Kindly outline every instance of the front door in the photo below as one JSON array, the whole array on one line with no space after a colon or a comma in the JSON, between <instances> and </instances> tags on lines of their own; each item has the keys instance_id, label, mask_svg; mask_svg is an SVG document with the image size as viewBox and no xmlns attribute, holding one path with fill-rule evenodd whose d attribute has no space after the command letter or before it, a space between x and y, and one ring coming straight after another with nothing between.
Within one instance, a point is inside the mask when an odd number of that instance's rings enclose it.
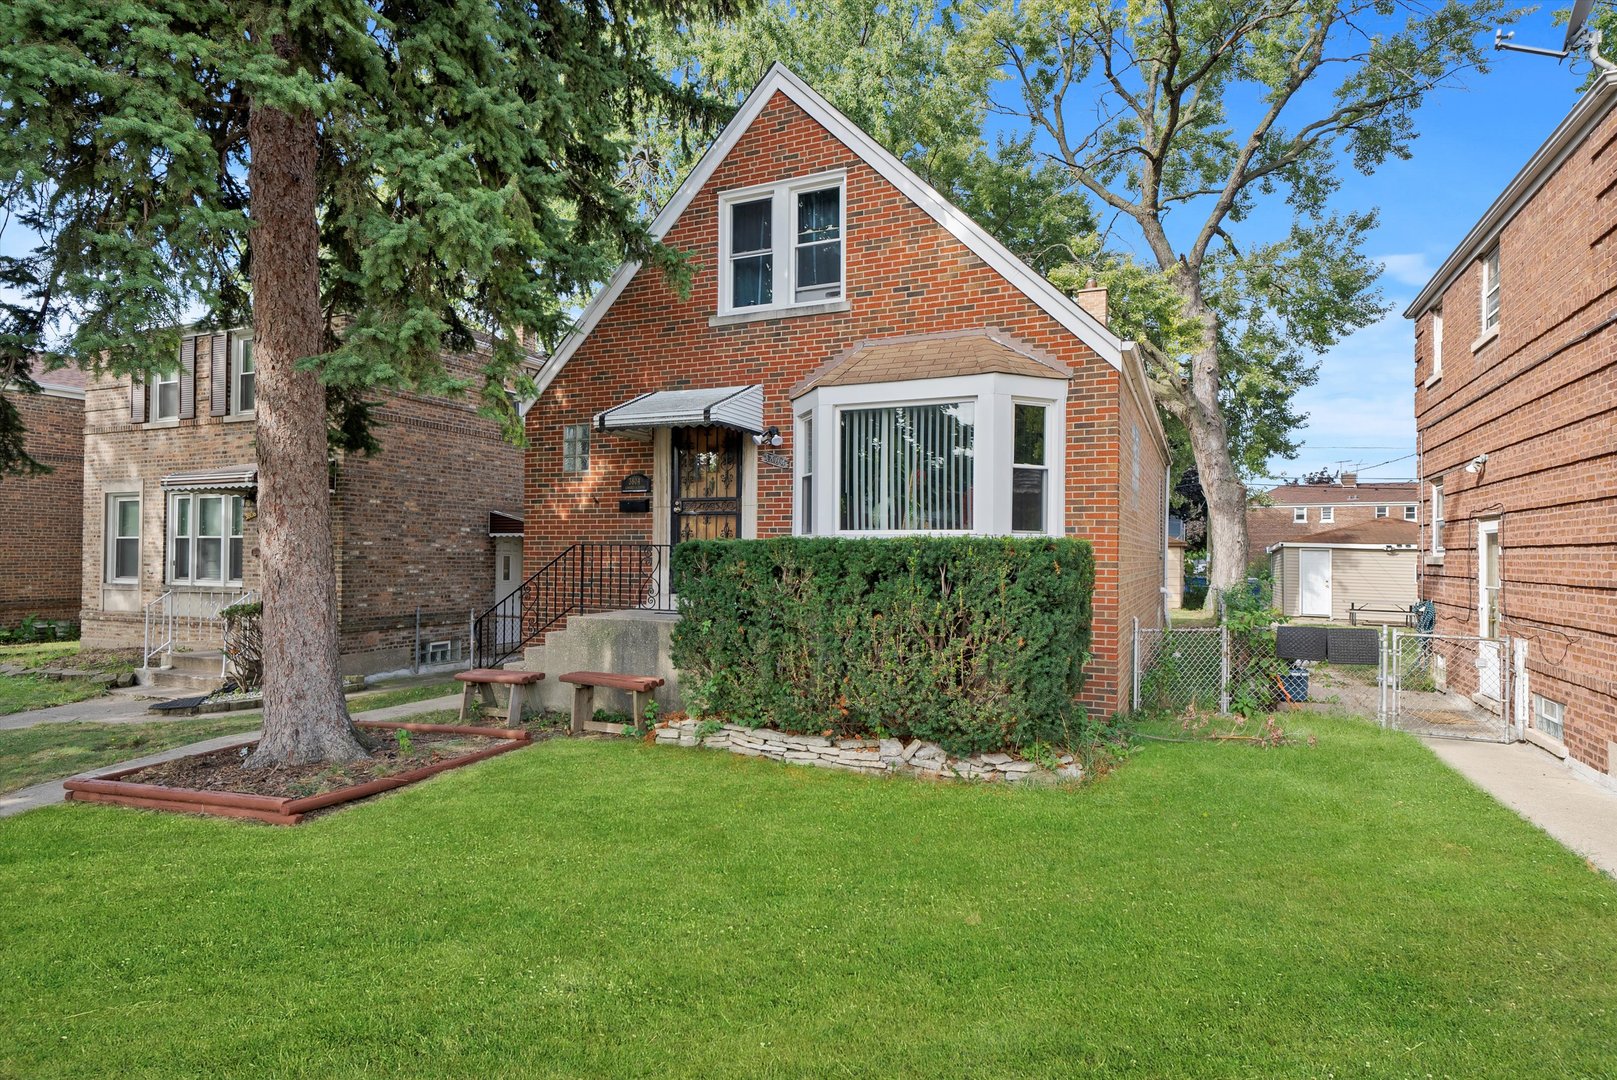
<instances>
[{"instance_id":1,"label":"front door","mask_svg":"<svg viewBox=\"0 0 1617 1080\"><path fill-rule=\"evenodd\" d=\"M523 539L515 537L500 537L495 539L495 575L494 602L499 607L495 615L498 644L504 646L520 639L521 625L521 607L519 601L503 604L520 586L524 579L522 569Z\"/></svg>"},{"instance_id":2,"label":"front door","mask_svg":"<svg viewBox=\"0 0 1617 1080\"><path fill-rule=\"evenodd\" d=\"M742 477L742 434L734 429L715 427L673 428L671 435L673 476L671 508L672 516L670 539L673 544L695 539L733 539L741 537Z\"/></svg>"},{"instance_id":3,"label":"front door","mask_svg":"<svg viewBox=\"0 0 1617 1080\"><path fill-rule=\"evenodd\" d=\"M1299 615L1329 617L1332 612L1332 595L1331 586L1332 552L1327 549L1299 549L1299 573L1300 585Z\"/></svg>"},{"instance_id":4,"label":"front door","mask_svg":"<svg viewBox=\"0 0 1617 1080\"><path fill-rule=\"evenodd\" d=\"M1500 619L1501 553L1499 541L1499 521L1478 522L1478 600L1479 638L1486 639L1478 642L1478 692L1485 697L1498 700L1502 697L1502 668L1504 659L1500 641Z\"/></svg>"}]
</instances>

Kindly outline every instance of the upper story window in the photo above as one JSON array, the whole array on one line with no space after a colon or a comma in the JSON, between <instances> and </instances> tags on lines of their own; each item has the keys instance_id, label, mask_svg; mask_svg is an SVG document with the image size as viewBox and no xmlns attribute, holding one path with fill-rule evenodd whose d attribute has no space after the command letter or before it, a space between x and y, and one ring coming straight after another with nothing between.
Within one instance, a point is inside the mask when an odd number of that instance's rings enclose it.
<instances>
[{"instance_id":1,"label":"upper story window","mask_svg":"<svg viewBox=\"0 0 1617 1080\"><path fill-rule=\"evenodd\" d=\"M1383 519L1388 518L1390 510L1388 506L1383 505L1375 507L1374 516L1377 519Z\"/></svg>"},{"instance_id":2,"label":"upper story window","mask_svg":"<svg viewBox=\"0 0 1617 1080\"><path fill-rule=\"evenodd\" d=\"M1320 508L1320 519L1321 523L1334 523L1334 506L1324 506Z\"/></svg>"},{"instance_id":3,"label":"upper story window","mask_svg":"<svg viewBox=\"0 0 1617 1080\"><path fill-rule=\"evenodd\" d=\"M178 419L180 411L180 372L176 370L153 376L151 386L150 416L152 420Z\"/></svg>"},{"instance_id":4,"label":"upper story window","mask_svg":"<svg viewBox=\"0 0 1617 1080\"><path fill-rule=\"evenodd\" d=\"M839 173L725 194L720 199L720 314L787 308L833 301L842 298L845 272L845 180Z\"/></svg>"},{"instance_id":5,"label":"upper story window","mask_svg":"<svg viewBox=\"0 0 1617 1080\"><path fill-rule=\"evenodd\" d=\"M234 337L232 342L231 375L231 413L239 415L253 413L256 406L256 370L253 352L253 340L250 334Z\"/></svg>"},{"instance_id":6,"label":"upper story window","mask_svg":"<svg viewBox=\"0 0 1617 1080\"><path fill-rule=\"evenodd\" d=\"M1485 334L1498 327L1500 319L1500 250L1497 242L1482 259L1481 316L1481 330Z\"/></svg>"},{"instance_id":7,"label":"upper story window","mask_svg":"<svg viewBox=\"0 0 1617 1080\"><path fill-rule=\"evenodd\" d=\"M1295 507L1293 510L1293 523L1306 523L1308 519L1306 507Z\"/></svg>"},{"instance_id":8,"label":"upper story window","mask_svg":"<svg viewBox=\"0 0 1617 1080\"><path fill-rule=\"evenodd\" d=\"M1432 363L1430 378L1434 380L1440 378L1442 374L1443 356L1443 314L1441 308L1433 311L1431 321L1431 341Z\"/></svg>"},{"instance_id":9,"label":"upper story window","mask_svg":"<svg viewBox=\"0 0 1617 1080\"><path fill-rule=\"evenodd\" d=\"M1412 504L1403 506L1403 519L1409 522L1413 522L1417 520L1417 507Z\"/></svg>"}]
</instances>

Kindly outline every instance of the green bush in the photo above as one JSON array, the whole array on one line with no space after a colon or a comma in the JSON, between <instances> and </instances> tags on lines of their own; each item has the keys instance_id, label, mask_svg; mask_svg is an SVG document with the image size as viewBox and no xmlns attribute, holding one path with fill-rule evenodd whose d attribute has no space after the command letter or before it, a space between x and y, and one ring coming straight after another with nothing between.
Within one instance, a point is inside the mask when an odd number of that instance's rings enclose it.
<instances>
[{"instance_id":1,"label":"green bush","mask_svg":"<svg viewBox=\"0 0 1617 1080\"><path fill-rule=\"evenodd\" d=\"M1080 540L917 537L849 540L806 538L681 543L672 561L683 618L673 635L673 659L694 712L795 733L881 734L932 741L958 755L1045 743L1069 748L1085 741L1089 728L1077 699L1089 658L1093 561L1090 545Z\"/></svg>"}]
</instances>

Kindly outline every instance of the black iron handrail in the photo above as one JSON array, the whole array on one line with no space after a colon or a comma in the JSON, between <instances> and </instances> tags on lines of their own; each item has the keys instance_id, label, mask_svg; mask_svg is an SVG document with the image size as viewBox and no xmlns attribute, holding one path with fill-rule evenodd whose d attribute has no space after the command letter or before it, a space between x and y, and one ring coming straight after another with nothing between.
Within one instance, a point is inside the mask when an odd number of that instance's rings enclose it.
<instances>
[{"instance_id":1,"label":"black iron handrail","mask_svg":"<svg viewBox=\"0 0 1617 1080\"><path fill-rule=\"evenodd\" d=\"M531 642L561 625L572 615L621 610L668 612L675 611L669 573L671 545L626 542L581 542L565 549L524 580L518 588L478 616L473 623L474 663L480 667L495 667L525 649Z\"/></svg>"}]
</instances>

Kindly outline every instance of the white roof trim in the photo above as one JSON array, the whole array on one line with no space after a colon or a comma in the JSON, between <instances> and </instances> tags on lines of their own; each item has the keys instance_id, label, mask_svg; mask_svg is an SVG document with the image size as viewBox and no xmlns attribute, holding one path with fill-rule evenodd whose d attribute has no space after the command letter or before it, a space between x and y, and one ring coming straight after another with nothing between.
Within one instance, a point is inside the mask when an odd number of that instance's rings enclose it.
<instances>
[{"instance_id":1,"label":"white roof trim","mask_svg":"<svg viewBox=\"0 0 1617 1080\"><path fill-rule=\"evenodd\" d=\"M1509 222L1558 170L1617 101L1617 73L1607 72L1602 74L1522 168L1449 256L1403 313L1405 318L1418 318L1437 303L1455 279L1492 245Z\"/></svg>"},{"instance_id":2,"label":"white roof trim","mask_svg":"<svg viewBox=\"0 0 1617 1080\"><path fill-rule=\"evenodd\" d=\"M1284 547L1316 549L1368 550L1384 551L1390 547L1394 553L1406 552L1419 553L1420 545L1416 543L1312 543L1305 540L1279 541L1265 549L1265 553L1272 553Z\"/></svg>"},{"instance_id":3,"label":"white roof trim","mask_svg":"<svg viewBox=\"0 0 1617 1080\"><path fill-rule=\"evenodd\" d=\"M1102 323L1016 257L877 142L850 121L779 61L775 62L651 224L650 234L660 240L686 209L775 94L782 92L1022 293L1119 371L1123 368L1124 345ZM641 265L637 262L623 263L582 313L577 327L547 362L536 384L542 394L622 292Z\"/></svg>"}]
</instances>

